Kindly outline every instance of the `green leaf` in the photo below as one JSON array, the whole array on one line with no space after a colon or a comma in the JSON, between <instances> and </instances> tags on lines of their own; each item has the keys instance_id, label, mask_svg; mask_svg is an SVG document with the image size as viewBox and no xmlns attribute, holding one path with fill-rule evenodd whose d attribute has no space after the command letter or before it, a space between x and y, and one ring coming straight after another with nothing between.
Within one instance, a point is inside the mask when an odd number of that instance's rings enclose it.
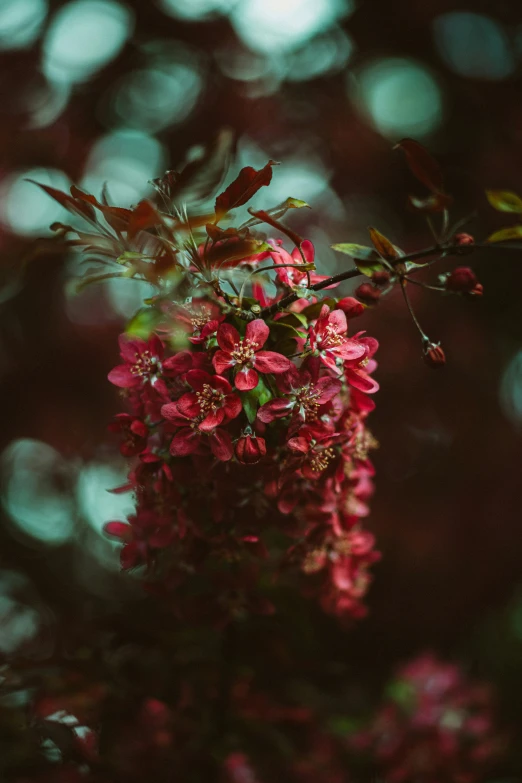
<instances>
[{"instance_id":1,"label":"green leaf","mask_svg":"<svg viewBox=\"0 0 522 783\"><path fill-rule=\"evenodd\" d=\"M489 190L485 192L488 200L492 207L499 211L515 213L522 213L522 198L510 191L495 191Z\"/></svg>"},{"instance_id":2,"label":"green leaf","mask_svg":"<svg viewBox=\"0 0 522 783\"><path fill-rule=\"evenodd\" d=\"M515 239L522 239L522 225L517 225L498 230L488 237L487 241L492 243Z\"/></svg>"},{"instance_id":3,"label":"green leaf","mask_svg":"<svg viewBox=\"0 0 522 783\"><path fill-rule=\"evenodd\" d=\"M148 339L162 318L162 314L154 308L146 307L139 310L128 323L125 332L130 336L144 339Z\"/></svg>"},{"instance_id":4,"label":"green leaf","mask_svg":"<svg viewBox=\"0 0 522 783\"><path fill-rule=\"evenodd\" d=\"M361 273L369 277L376 271L382 270L384 268L381 262L380 257L374 248L350 243L342 243L332 245L333 249L345 254L351 256L355 264Z\"/></svg>"},{"instance_id":5,"label":"green leaf","mask_svg":"<svg viewBox=\"0 0 522 783\"><path fill-rule=\"evenodd\" d=\"M240 392L240 396L242 401L244 411L250 423L253 423L256 419L258 407L259 407L267 402L272 398L272 394L261 375L260 374L257 386L253 389L247 392Z\"/></svg>"}]
</instances>

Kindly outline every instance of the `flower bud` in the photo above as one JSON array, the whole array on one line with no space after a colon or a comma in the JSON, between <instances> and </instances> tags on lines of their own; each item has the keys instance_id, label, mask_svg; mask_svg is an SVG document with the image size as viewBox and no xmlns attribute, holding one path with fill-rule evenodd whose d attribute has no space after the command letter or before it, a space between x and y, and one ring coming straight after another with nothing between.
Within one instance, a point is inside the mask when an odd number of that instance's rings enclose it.
<instances>
[{"instance_id":1,"label":"flower bud","mask_svg":"<svg viewBox=\"0 0 522 783\"><path fill-rule=\"evenodd\" d=\"M457 267L448 275L445 281L445 286L446 290L459 293L471 293L477 284L477 279L473 271L468 267Z\"/></svg>"},{"instance_id":2,"label":"flower bud","mask_svg":"<svg viewBox=\"0 0 522 783\"><path fill-rule=\"evenodd\" d=\"M356 297L360 300L365 304L369 305L373 305L377 304L381 294L381 292L368 283L363 283L356 289L355 293Z\"/></svg>"},{"instance_id":3,"label":"flower bud","mask_svg":"<svg viewBox=\"0 0 522 783\"><path fill-rule=\"evenodd\" d=\"M390 280L390 272L384 269L378 270L374 272L371 279L374 285L377 286L382 287L388 284Z\"/></svg>"},{"instance_id":4,"label":"flower bud","mask_svg":"<svg viewBox=\"0 0 522 783\"><path fill-rule=\"evenodd\" d=\"M473 236L467 233L456 233L453 238L453 245L457 248L457 252L462 255L472 252L475 240Z\"/></svg>"},{"instance_id":5,"label":"flower bud","mask_svg":"<svg viewBox=\"0 0 522 783\"><path fill-rule=\"evenodd\" d=\"M362 304L353 297L344 297L337 302L336 309L341 309L346 315L347 319L354 318L360 315L364 312L364 308Z\"/></svg>"},{"instance_id":6,"label":"flower bud","mask_svg":"<svg viewBox=\"0 0 522 783\"><path fill-rule=\"evenodd\" d=\"M439 343L438 345L429 341L424 348L424 360L427 365L428 366L433 369L438 369L446 364L446 359L445 354Z\"/></svg>"},{"instance_id":7,"label":"flower bud","mask_svg":"<svg viewBox=\"0 0 522 783\"><path fill-rule=\"evenodd\" d=\"M254 436L247 434L240 437L236 444L235 451L236 457L241 464L255 464L261 460L266 454L266 444L264 438Z\"/></svg>"}]
</instances>

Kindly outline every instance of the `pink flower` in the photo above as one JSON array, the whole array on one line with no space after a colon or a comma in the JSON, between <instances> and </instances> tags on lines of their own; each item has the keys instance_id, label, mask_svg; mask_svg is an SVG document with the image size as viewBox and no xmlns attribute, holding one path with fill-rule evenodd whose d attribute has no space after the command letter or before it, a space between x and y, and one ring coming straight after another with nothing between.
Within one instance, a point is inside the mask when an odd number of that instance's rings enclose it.
<instances>
[{"instance_id":1,"label":"pink flower","mask_svg":"<svg viewBox=\"0 0 522 783\"><path fill-rule=\"evenodd\" d=\"M276 245L276 249L269 254L276 265L290 264L294 266L280 266L276 273L277 279L284 285L290 288L299 287L307 284L308 281L307 272L294 265L314 264L315 250L311 240L304 240L301 244L300 249L295 247L290 255L282 246L282 240L270 240L271 244ZM314 284L322 281L328 278L328 275L320 275L310 270L309 274L311 283ZM335 288L340 283L336 283L328 288Z\"/></svg>"},{"instance_id":2,"label":"pink flower","mask_svg":"<svg viewBox=\"0 0 522 783\"><path fill-rule=\"evenodd\" d=\"M191 370L187 373L186 380L195 392L184 394L176 403L178 412L199 423L199 429L204 432L209 432L223 423L227 423L238 416L242 409L241 399L236 395L232 393L232 387L226 379L218 375L213 376L201 370Z\"/></svg>"},{"instance_id":3,"label":"pink flower","mask_svg":"<svg viewBox=\"0 0 522 783\"><path fill-rule=\"evenodd\" d=\"M258 372L278 374L290 369L291 361L281 354L274 352L261 350L269 335L269 327L261 318L247 323L245 338L241 338L236 328L227 323L221 324L217 333L217 340L221 350L217 351L213 358L213 363L217 373L221 375L228 370L236 368L235 384L240 391L249 391L257 386L259 379Z\"/></svg>"},{"instance_id":4,"label":"pink flower","mask_svg":"<svg viewBox=\"0 0 522 783\"><path fill-rule=\"evenodd\" d=\"M124 363L115 367L108 375L109 381L120 388L133 388L148 384L155 385L158 381L162 372L163 345L160 339L155 335L147 341L137 338L131 338L126 335L120 335L119 339L120 353Z\"/></svg>"},{"instance_id":5,"label":"pink flower","mask_svg":"<svg viewBox=\"0 0 522 783\"><path fill-rule=\"evenodd\" d=\"M346 337L347 321L344 313L341 309L330 311L328 306L324 305L314 326L310 327L309 337L312 351L319 356L324 365L338 375L341 371L340 363L361 358L366 354L366 347L358 341Z\"/></svg>"},{"instance_id":6,"label":"pink flower","mask_svg":"<svg viewBox=\"0 0 522 783\"><path fill-rule=\"evenodd\" d=\"M123 456L128 457L136 455L143 451L147 444L148 432L148 428L144 422L139 418L126 413L119 413L114 417L114 421L109 425L108 430L122 435L124 439L120 445L120 452Z\"/></svg>"},{"instance_id":7,"label":"pink flower","mask_svg":"<svg viewBox=\"0 0 522 783\"><path fill-rule=\"evenodd\" d=\"M164 346L158 336L154 335L147 341L140 338L131 338L126 335L120 335L119 339L120 353L124 363L113 368L108 375L109 381L120 388L137 388L145 386L151 386L163 396L167 396L168 392L167 387L163 378L169 376L175 376L187 371L192 365L192 357L188 351L183 351L164 360Z\"/></svg>"},{"instance_id":8,"label":"pink flower","mask_svg":"<svg viewBox=\"0 0 522 783\"><path fill-rule=\"evenodd\" d=\"M225 430L217 426L206 431L200 428L201 421L185 414L179 409L177 401L162 406L161 414L175 426L180 427L179 431L175 434L170 447L170 453L177 457L184 457L194 454L200 454L206 452L204 447L207 442L213 454L219 461L229 461L233 455L233 448L230 434ZM202 442L202 435L208 435L206 441Z\"/></svg>"},{"instance_id":9,"label":"pink flower","mask_svg":"<svg viewBox=\"0 0 522 783\"><path fill-rule=\"evenodd\" d=\"M282 375L277 380L278 386L285 396L273 399L263 405L258 412L258 418L266 424L290 414L302 423L315 421L320 407L330 401L342 388L342 382L329 376L313 381L309 371L300 371L292 365L290 370Z\"/></svg>"},{"instance_id":10,"label":"pink flower","mask_svg":"<svg viewBox=\"0 0 522 783\"><path fill-rule=\"evenodd\" d=\"M120 556L122 569L127 569L149 562L155 549L161 549L170 545L177 534L173 526L171 515L161 516L152 510L143 509L136 514L129 517L129 524L116 521L106 522L105 533L120 539L125 543Z\"/></svg>"},{"instance_id":11,"label":"pink flower","mask_svg":"<svg viewBox=\"0 0 522 783\"><path fill-rule=\"evenodd\" d=\"M344 364L345 377L350 386L358 390L367 394L375 393L379 388L379 384L370 375L377 365L372 358L378 348L378 341L371 337L359 337L364 333L360 333L355 337L365 348L365 354L362 358L346 361Z\"/></svg>"}]
</instances>

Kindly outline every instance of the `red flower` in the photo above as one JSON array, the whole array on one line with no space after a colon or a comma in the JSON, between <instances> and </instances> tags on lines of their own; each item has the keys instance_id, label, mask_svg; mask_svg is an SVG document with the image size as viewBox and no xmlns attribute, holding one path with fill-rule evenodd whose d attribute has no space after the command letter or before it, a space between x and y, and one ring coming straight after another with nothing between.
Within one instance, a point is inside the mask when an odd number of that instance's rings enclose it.
<instances>
[{"instance_id":1,"label":"red flower","mask_svg":"<svg viewBox=\"0 0 522 783\"><path fill-rule=\"evenodd\" d=\"M343 362L360 358L366 354L366 347L359 342L346 337L347 321L344 313L341 309L330 311L328 306L324 305L314 326L310 327L310 345L312 350L331 371L338 375L341 370L339 365Z\"/></svg>"},{"instance_id":2,"label":"red flower","mask_svg":"<svg viewBox=\"0 0 522 783\"><path fill-rule=\"evenodd\" d=\"M264 439L254 435L246 434L240 437L236 445L235 453L238 461L244 464L257 464L266 454L266 444Z\"/></svg>"},{"instance_id":3,"label":"red flower","mask_svg":"<svg viewBox=\"0 0 522 783\"><path fill-rule=\"evenodd\" d=\"M233 455L233 449L230 434L225 430L219 427L205 431L200 428L200 421L191 418L180 411L176 402L172 402L162 406L161 412L163 416L180 429L175 435L171 443L170 452L173 456L182 457L198 453L204 453L205 444L202 440L202 435L209 435L207 442L214 456L221 461L229 461Z\"/></svg>"},{"instance_id":4,"label":"red flower","mask_svg":"<svg viewBox=\"0 0 522 783\"><path fill-rule=\"evenodd\" d=\"M138 454L144 450L147 444L148 433L148 429L145 423L139 418L126 413L120 413L115 416L113 423L109 424L108 431L116 433L121 433L124 437L123 441L120 445L120 453L127 458Z\"/></svg>"},{"instance_id":5,"label":"red flower","mask_svg":"<svg viewBox=\"0 0 522 783\"><path fill-rule=\"evenodd\" d=\"M259 379L258 372L275 374L282 373L289 369L291 365L291 361L281 354L274 352L261 350L269 335L269 328L262 318L247 323L245 338L241 338L238 331L231 325L227 323L221 324L217 333L217 340L221 350L217 351L213 358L213 363L217 373L221 375L228 370L235 367L237 371L235 379L236 387L244 392L256 388Z\"/></svg>"},{"instance_id":6,"label":"red flower","mask_svg":"<svg viewBox=\"0 0 522 783\"><path fill-rule=\"evenodd\" d=\"M162 368L161 362L163 357L163 345L160 339L155 335L147 342L139 338L132 339L125 335L120 335L119 339L120 353L124 363L115 367L109 374L108 378L111 383L122 388L129 388L138 387L148 383L155 385L160 377Z\"/></svg>"},{"instance_id":7,"label":"red flower","mask_svg":"<svg viewBox=\"0 0 522 783\"><path fill-rule=\"evenodd\" d=\"M379 390L379 384L369 374L376 368L376 362L372 359L378 348L378 342L375 338L358 336L364 333L358 333L355 338L365 347L365 355L360 359L348 361L344 363L345 378L351 387L367 394L373 393Z\"/></svg>"},{"instance_id":8,"label":"red flower","mask_svg":"<svg viewBox=\"0 0 522 783\"><path fill-rule=\"evenodd\" d=\"M140 338L130 338L126 335L120 335L119 339L120 353L124 363L113 368L108 375L109 381L120 388L138 388L143 386L150 385L163 396L167 396L167 388L163 376L174 376L187 371L192 365L191 354L186 350L164 360L164 346L158 336L154 335L147 341Z\"/></svg>"},{"instance_id":9,"label":"red flower","mask_svg":"<svg viewBox=\"0 0 522 783\"><path fill-rule=\"evenodd\" d=\"M176 324L178 324L191 335L189 339L191 343L196 344L204 343L207 338L217 331L219 325L224 319L219 307L216 303L204 299L200 297L192 297L191 301L183 306L181 305L167 305L168 311L173 318Z\"/></svg>"},{"instance_id":10,"label":"red flower","mask_svg":"<svg viewBox=\"0 0 522 783\"><path fill-rule=\"evenodd\" d=\"M290 370L278 378L278 387L286 396L273 399L262 406L258 412L258 418L266 424L290 414L302 422L313 422L317 417L320 407L330 401L342 388L342 382L329 376L312 381L312 375L306 370L300 371L292 365Z\"/></svg>"},{"instance_id":11,"label":"red flower","mask_svg":"<svg viewBox=\"0 0 522 783\"><path fill-rule=\"evenodd\" d=\"M164 548L171 544L176 535L176 531L172 524L171 516L160 516L154 511L145 509L129 517L129 524L116 521L106 523L105 528L106 533L125 542L120 555L122 568L127 569L150 562L152 550Z\"/></svg>"},{"instance_id":12,"label":"red flower","mask_svg":"<svg viewBox=\"0 0 522 783\"><path fill-rule=\"evenodd\" d=\"M282 240L270 241L271 244L277 248L273 251L269 252L269 254L276 265L281 265L286 264L291 266L281 266L276 273L277 279L284 285L290 288L298 287L307 284L307 273L296 265L314 264L315 250L311 240L304 240L299 247L294 248L291 254L286 251L282 245ZM309 275L311 284L318 283L328 279L328 275L320 275L310 270ZM340 283L335 283L328 288L334 288Z\"/></svg>"},{"instance_id":13,"label":"red flower","mask_svg":"<svg viewBox=\"0 0 522 783\"><path fill-rule=\"evenodd\" d=\"M176 403L179 412L190 419L198 422L199 429L204 432L209 432L223 423L227 423L238 416L242 409L241 399L236 395L232 393L232 387L226 379L218 375L213 376L201 370L191 370L187 373L186 380L195 392L184 394Z\"/></svg>"}]
</instances>

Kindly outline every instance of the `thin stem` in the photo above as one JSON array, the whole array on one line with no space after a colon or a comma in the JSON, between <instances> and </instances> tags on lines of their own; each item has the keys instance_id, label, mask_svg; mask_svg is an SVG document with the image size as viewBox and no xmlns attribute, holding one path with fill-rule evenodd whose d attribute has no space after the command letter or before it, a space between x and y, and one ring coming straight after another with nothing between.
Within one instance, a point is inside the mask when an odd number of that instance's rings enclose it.
<instances>
[{"instance_id":1,"label":"thin stem","mask_svg":"<svg viewBox=\"0 0 522 783\"><path fill-rule=\"evenodd\" d=\"M403 295L404 298L412 319L420 334L422 339L425 343L429 343L430 341L428 337L423 330L417 318L410 301L406 288L407 283L403 277L400 282Z\"/></svg>"}]
</instances>

